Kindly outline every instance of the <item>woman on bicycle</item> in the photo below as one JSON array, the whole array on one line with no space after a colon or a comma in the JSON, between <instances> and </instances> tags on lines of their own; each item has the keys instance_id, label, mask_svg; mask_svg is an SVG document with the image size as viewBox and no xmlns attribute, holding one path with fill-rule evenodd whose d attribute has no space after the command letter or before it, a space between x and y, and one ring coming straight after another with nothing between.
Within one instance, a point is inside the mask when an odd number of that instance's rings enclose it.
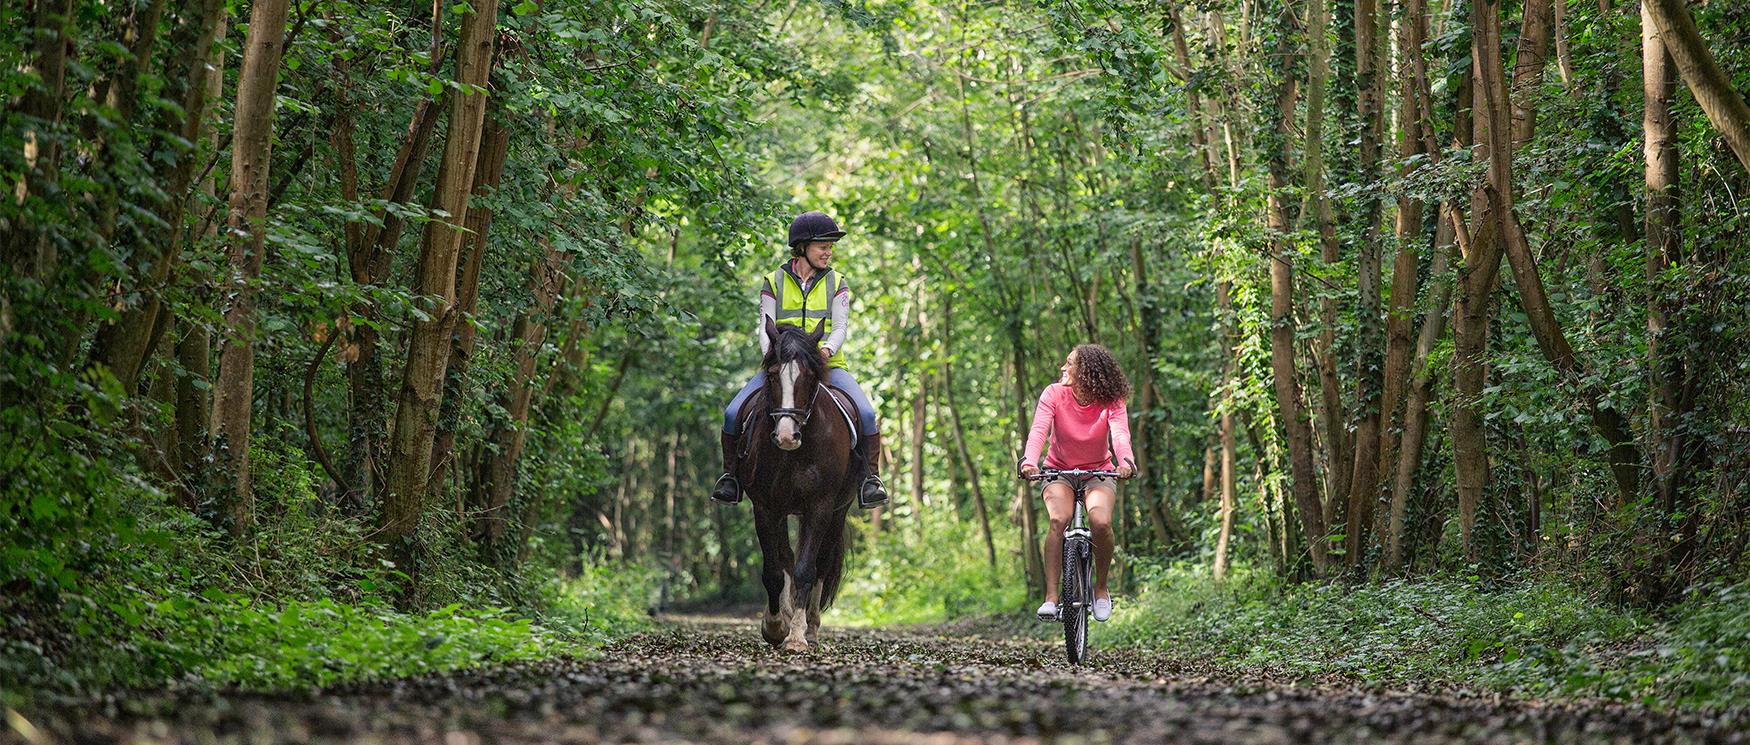
<instances>
[{"instance_id":1,"label":"woman on bicycle","mask_svg":"<svg viewBox=\"0 0 1750 745\"><path fill-rule=\"evenodd\" d=\"M1109 350L1095 343L1076 346L1061 365L1061 381L1047 386L1039 397L1020 468L1024 477L1037 475L1039 458L1049 436L1050 448L1045 457L1045 466L1054 470L1113 470L1116 457L1118 478L1129 479L1135 471L1125 404L1130 386ZM1108 478L1086 479L1085 504L1094 545L1096 572L1092 614L1097 621L1107 621L1111 614L1112 602L1106 579L1114 548L1112 517L1117 483ZM1061 565L1064 533L1074 514L1074 490L1067 476L1046 482L1043 492L1051 524L1046 541L1046 568ZM1039 618L1053 621L1058 614L1059 573L1047 570L1045 601L1036 611Z\"/></svg>"}]
</instances>

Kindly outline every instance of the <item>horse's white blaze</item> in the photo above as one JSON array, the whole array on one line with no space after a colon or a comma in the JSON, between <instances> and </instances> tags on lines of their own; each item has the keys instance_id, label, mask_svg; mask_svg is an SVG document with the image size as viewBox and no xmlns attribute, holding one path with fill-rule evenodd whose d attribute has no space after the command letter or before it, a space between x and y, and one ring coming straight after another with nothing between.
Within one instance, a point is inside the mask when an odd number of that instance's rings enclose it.
<instances>
[{"instance_id":1,"label":"horse's white blaze","mask_svg":"<svg viewBox=\"0 0 1750 745\"><path fill-rule=\"evenodd\" d=\"M779 370L781 408L796 409L796 384L800 374L800 365L795 360L784 364ZM797 446L797 423L793 417L781 417L777 423L775 432L780 448L791 449Z\"/></svg>"}]
</instances>

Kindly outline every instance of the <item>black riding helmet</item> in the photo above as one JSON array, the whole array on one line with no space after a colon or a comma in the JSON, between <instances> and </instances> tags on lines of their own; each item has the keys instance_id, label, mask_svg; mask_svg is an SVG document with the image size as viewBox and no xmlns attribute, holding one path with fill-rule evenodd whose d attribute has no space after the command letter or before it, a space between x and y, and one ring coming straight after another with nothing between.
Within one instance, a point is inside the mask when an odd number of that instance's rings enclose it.
<instances>
[{"instance_id":1,"label":"black riding helmet","mask_svg":"<svg viewBox=\"0 0 1750 745\"><path fill-rule=\"evenodd\" d=\"M790 224L788 234L788 244L792 250L792 254L798 254L801 246L810 241L837 241L845 235L832 218L822 212L810 211L797 216Z\"/></svg>"}]
</instances>

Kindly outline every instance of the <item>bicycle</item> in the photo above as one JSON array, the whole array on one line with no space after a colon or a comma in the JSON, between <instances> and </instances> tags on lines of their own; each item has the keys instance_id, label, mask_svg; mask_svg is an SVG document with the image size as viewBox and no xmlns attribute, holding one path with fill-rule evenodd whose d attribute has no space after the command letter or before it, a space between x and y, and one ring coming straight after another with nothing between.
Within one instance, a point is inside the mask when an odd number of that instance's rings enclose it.
<instances>
[{"instance_id":1,"label":"bicycle","mask_svg":"<svg viewBox=\"0 0 1750 745\"><path fill-rule=\"evenodd\" d=\"M1074 492L1074 515L1064 534L1058 616L1063 624L1068 661L1074 666L1086 659L1089 623L1094 599L1092 579L1093 553L1092 532L1087 526L1085 501L1087 482L1096 478L1119 479L1119 474L1115 470L1042 469L1031 475L1022 475L1023 480L1048 482L1062 477L1070 484Z\"/></svg>"}]
</instances>

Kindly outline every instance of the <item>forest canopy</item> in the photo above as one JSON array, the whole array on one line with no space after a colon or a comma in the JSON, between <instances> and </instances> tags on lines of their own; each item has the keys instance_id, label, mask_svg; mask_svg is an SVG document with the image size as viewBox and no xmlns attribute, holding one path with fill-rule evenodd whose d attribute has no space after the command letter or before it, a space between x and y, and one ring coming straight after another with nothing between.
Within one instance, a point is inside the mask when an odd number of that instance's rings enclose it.
<instances>
[{"instance_id":1,"label":"forest canopy","mask_svg":"<svg viewBox=\"0 0 1750 745\"><path fill-rule=\"evenodd\" d=\"M844 616L875 622L1014 611L1042 585L1043 507L1014 470L1036 398L1077 343L1108 346L1134 385L1128 408L1141 472L1117 502L1120 587L1139 593L1173 564L1223 580L1238 567L1290 583L1448 577L1555 580L1611 603L1658 610L1699 588L1744 581L1750 516L1750 327L1750 108L1750 16L1740 1L1280 0L1270 3L599 0L403 4L348 0L29 0L0 8L0 177L0 586L9 637L44 635L50 668L107 628L158 624L169 600L391 606L406 614L461 607L550 608L560 581L646 581L656 603L751 596L759 559L747 514L710 503L723 407L758 364L756 281L787 257L783 229L799 211L827 211L847 232L834 254L855 303L845 358L879 408L891 505L854 519Z\"/></svg>"}]
</instances>

